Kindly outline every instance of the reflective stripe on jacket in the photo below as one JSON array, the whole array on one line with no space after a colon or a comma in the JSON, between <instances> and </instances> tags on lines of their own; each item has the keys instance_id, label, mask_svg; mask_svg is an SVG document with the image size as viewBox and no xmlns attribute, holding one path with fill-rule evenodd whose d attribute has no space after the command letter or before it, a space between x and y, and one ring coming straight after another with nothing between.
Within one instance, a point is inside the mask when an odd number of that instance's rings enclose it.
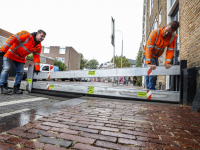
<instances>
[{"instance_id":1,"label":"reflective stripe on jacket","mask_svg":"<svg viewBox=\"0 0 200 150\"><path fill-rule=\"evenodd\" d=\"M165 64L170 64L173 57L175 45L176 43L177 34L175 33L174 33L170 36L164 38L163 36L163 32L165 28L165 27L161 29L161 28L152 31L152 32L144 48L143 55L146 55L146 64L151 64L151 57L152 57L156 59L162 55L164 51L164 48L167 47L166 56L166 60Z\"/></svg>"},{"instance_id":2,"label":"reflective stripe on jacket","mask_svg":"<svg viewBox=\"0 0 200 150\"><path fill-rule=\"evenodd\" d=\"M22 31L14 35L10 36L4 45L2 45L1 51L5 52L7 54L3 55L8 58L18 62L25 63L26 61L26 56L30 54L31 53L33 53L35 68L35 70L39 71L40 69L40 55L42 47L41 43L40 43L34 47L35 43L33 35L26 31Z\"/></svg>"}]
</instances>

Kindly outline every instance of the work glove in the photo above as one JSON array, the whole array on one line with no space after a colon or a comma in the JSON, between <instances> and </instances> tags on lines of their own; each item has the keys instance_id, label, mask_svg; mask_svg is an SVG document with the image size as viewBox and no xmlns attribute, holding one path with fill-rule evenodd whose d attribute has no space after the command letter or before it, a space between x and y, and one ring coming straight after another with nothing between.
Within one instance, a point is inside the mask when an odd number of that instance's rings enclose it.
<instances>
[{"instance_id":1,"label":"work glove","mask_svg":"<svg viewBox=\"0 0 200 150\"><path fill-rule=\"evenodd\" d=\"M0 51L0 56L2 56L3 57L5 53L6 52Z\"/></svg>"},{"instance_id":2,"label":"work glove","mask_svg":"<svg viewBox=\"0 0 200 150\"><path fill-rule=\"evenodd\" d=\"M38 73L41 71L35 71L35 72L38 76Z\"/></svg>"}]
</instances>

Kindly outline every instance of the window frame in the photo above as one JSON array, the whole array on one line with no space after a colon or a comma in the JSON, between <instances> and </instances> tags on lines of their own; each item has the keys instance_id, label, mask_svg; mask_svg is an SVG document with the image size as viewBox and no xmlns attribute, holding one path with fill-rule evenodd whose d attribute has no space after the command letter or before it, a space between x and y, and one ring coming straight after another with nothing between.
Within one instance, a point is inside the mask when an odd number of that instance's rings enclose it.
<instances>
[{"instance_id":1,"label":"window frame","mask_svg":"<svg viewBox=\"0 0 200 150\"><path fill-rule=\"evenodd\" d=\"M65 63L65 58L62 58L62 57L56 57L56 60L57 60L63 63ZM61 61L60 59L62 59ZM64 60L64 61L63 61Z\"/></svg>"},{"instance_id":2,"label":"window frame","mask_svg":"<svg viewBox=\"0 0 200 150\"><path fill-rule=\"evenodd\" d=\"M59 54L63 55L61 54L66 54L66 47L60 47L59 52ZM61 53L61 49L62 51L64 48L64 53Z\"/></svg>"},{"instance_id":3,"label":"window frame","mask_svg":"<svg viewBox=\"0 0 200 150\"><path fill-rule=\"evenodd\" d=\"M161 24L162 20L162 9L160 9L159 16L159 26Z\"/></svg>"},{"instance_id":4,"label":"window frame","mask_svg":"<svg viewBox=\"0 0 200 150\"><path fill-rule=\"evenodd\" d=\"M150 16L153 9L153 2L155 1L151 0L150 1L150 5L149 3L150 9Z\"/></svg>"},{"instance_id":5,"label":"window frame","mask_svg":"<svg viewBox=\"0 0 200 150\"><path fill-rule=\"evenodd\" d=\"M45 54L49 54L50 52L50 47L44 46L44 52ZM46 48L48 48L48 52L46 52Z\"/></svg>"}]
</instances>

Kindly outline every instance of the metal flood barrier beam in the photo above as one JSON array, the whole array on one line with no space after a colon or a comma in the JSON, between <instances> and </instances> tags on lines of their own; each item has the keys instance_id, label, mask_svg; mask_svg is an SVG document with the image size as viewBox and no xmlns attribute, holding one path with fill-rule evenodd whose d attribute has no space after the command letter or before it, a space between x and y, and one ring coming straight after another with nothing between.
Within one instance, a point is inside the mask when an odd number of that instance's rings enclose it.
<instances>
[{"instance_id":1,"label":"metal flood barrier beam","mask_svg":"<svg viewBox=\"0 0 200 150\"><path fill-rule=\"evenodd\" d=\"M33 65L30 65L28 71L27 79L27 83L28 85L26 86L29 92L31 92L32 88L34 89L49 90L75 93L86 94L102 95L109 96L124 97L136 99L145 99L162 101L171 102L177 102L178 104L180 97L180 92L178 91L168 91L150 90L128 89L109 87L92 86L74 85L70 85L65 82L65 84L61 83L57 83L49 81L43 82L35 82L32 80L37 79L41 79L70 78L93 77L110 77L133 76L145 76L150 75L148 76L159 75L180 75L180 66L178 65L174 65L169 69L167 69L163 66L158 66L155 70L151 70L151 69L147 67L125 68L109 69L105 69L99 70L101 69L93 70L83 70L69 71L47 72L42 72L37 75L36 73L33 73L34 67Z\"/></svg>"}]
</instances>

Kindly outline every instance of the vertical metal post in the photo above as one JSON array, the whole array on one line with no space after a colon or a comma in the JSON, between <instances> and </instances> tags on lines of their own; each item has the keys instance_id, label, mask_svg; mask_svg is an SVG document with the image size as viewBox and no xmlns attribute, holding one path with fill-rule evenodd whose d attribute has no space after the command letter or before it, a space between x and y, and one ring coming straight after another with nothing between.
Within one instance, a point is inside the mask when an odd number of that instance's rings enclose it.
<instances>
[{"instance_id":1,"label":"vertical metal post","mask_svg":"<svg viewBox=\"0 0 200 150\"><path fill-rule=\"evenodd\" d=\"M33 76L34 68L34 64L29 64L28 69L27 78L28 88L28 92L31 92L32 88Z\"/></svg>"},{"instance_id":2,"label":"vertical metal post","mask_svg":"<svg viewBox=\"0 0 200 150\"><path fill-rule=\"evenodd\" d=\"M113 32L114 30L113 35L114 39L113 40L113 70L115 67L115 60L114 62L115 56L115 20L113 18ZM113 88L114 86L114 76L113 78Z\"/></svg>"},{"instance_id":3,"label":"vertical metal post","mask_svg":"<svg viewBox=\"0 0 200 150\"><path fill-rule=\"evenodd\" d=\"M122 63L123 51L123 36L122 38L122 46L121 59L121 69L122 67Z\"/></svg>"},{"instance_id":4,"label":"vertical metal post","mask_svg":"<svg viewBox=\"0 0 200 150\"><path fill-rule=\"evenodd\" d=\"M187 68L187 60L181 60L180 63L180 80L179 81L180 89L179 93L180 91L180 98L179 103L182 104L183 104L183 69Z\"/></svg>"}]
</instances>

